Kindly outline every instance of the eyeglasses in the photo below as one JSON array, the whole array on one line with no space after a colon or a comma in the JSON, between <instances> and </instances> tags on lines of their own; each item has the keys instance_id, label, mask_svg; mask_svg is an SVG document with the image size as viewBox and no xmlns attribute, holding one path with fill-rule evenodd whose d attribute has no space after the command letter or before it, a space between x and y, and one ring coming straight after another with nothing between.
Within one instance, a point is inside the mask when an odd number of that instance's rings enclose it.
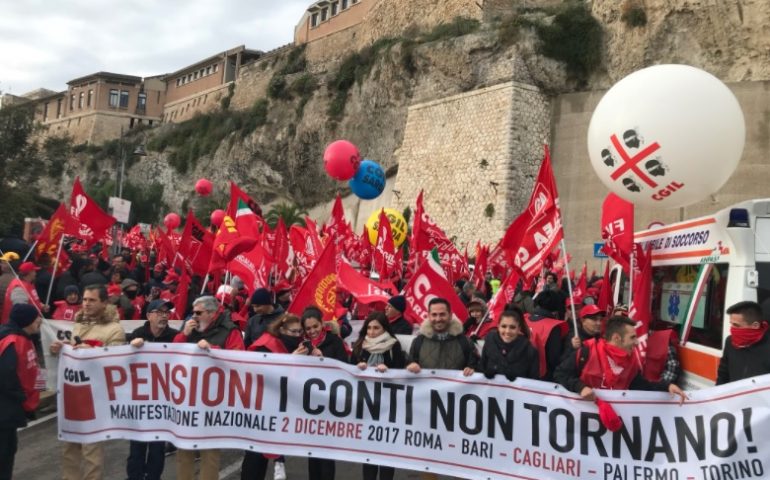
<instances>
[{"instance_id":1,"label":"eyeglasses","mask_svg":"<svg viewBox=\"0 0 770 480\"><path fill-rule=\"evenodd\" d=\"M207 312L205 311L193 311L192 314L194 316L198 316L203 314Z\"/></svg>"}]
</instances>

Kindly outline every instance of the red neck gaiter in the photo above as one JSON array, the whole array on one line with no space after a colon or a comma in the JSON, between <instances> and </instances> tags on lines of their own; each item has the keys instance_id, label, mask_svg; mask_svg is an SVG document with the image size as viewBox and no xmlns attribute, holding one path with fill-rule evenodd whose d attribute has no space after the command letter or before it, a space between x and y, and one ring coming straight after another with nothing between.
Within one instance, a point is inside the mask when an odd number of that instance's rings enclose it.
<instances>
[{"instance_id":1,"label":"red neck gaiter","mask_svg":"<svg viewBox=\"0 0 770 480\"><path fill-rule=\"evenodd\" d=\"M618 383L624 372L632 366L634 357L631 353L607 342L603 340L597 343L598 350L606 385L612 389L626 389L628 385L619 385Z\"/></svg>"},{"instance_id":2,"label":"red neck gaiter","mask_svg":"<svg viewBox=\"0 0 770 480\"><path fill-rule=\"evenodd\" d=\"M325 340L327 332L326 328L324 326L321 331L319 335L313 339L310 339L311 343L314 347L319 347L320 344Z\"/></svg>"},{"instance_id":3,"label":"red neck gaiter","mask_svg":"<svg viewBox=\"0 0 770 480\"><path fill-rule=\"evenodd\" d=\"M731 337L731 342L734 347L740 349L746 348L760 341L764 336L768 329L768 322L763 321L759 328L741 327L731 327L730 331Z\"/></svg>"}]
</instances>

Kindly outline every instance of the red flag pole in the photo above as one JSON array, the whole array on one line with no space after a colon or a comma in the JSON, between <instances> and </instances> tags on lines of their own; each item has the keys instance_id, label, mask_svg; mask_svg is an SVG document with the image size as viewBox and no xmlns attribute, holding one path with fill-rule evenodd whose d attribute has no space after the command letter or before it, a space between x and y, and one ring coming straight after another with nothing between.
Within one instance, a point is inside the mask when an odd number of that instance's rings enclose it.
<instances>
[{"instance_id":1,"label":"red flag pole","mask_svg":"<svg viewBox=\"0 0 770 480\"><path fill-rule=\"evenodd\" d=\"M51 277L51 279L47 293L45 305L48 305L50 300L53 285L56 274L58 267L61 251L63 247L63 242L66 235L62 233L57 253L53 270Z\"/></svg>"},{"instance_id":2,"label":"red flag pole","mask_svg":"<svg viewBox=\"0 0 770 480\"><path fill-rule=\"evenodd\" d=\"M564 239L562 237L561 243L561 247L562 253L564 260L564 265L568 288L568 291L570 299L570 305L572 316L575 338L579 338L579 335L576 310L573 301L573 294L572 283L570 279L569 261L568 260L566 246Z\"/></svg>"}]
</instances>

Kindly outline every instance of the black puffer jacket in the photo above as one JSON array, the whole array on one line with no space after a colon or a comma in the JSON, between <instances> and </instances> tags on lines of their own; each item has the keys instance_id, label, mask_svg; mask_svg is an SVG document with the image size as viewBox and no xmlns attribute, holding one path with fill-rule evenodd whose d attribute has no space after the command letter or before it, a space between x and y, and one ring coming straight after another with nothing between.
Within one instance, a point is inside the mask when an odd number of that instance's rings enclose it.
<instances>
[{"instance_id":1,"label":"black puffer jacket","mask_svg":"<svg viewBox=\"0 0 770 480\"><path fill-rule=\"evenodd\" d=\"M764 374L770 373L770 333L765 333L762 339L753 345L746 348L737 348L732 345L730 336L726 340L724 346L723 354L718 367L716 385L720 385Z\"/></svg>"},{"instance_id":2,"label":"black puffer jacket","mask_svg":"<svg viewBox=\"0 0 770 480\"><path fill-rule=\"evenodd\" d=\"M513 342L506 344L500 337L498 331L492 331L486 335L479 368L487 378L492 378L498 374L504 375L508 380L512 381L519 377L539 379L539 354L526 337L522 336L517 337Z\"/></svg>"},{"instance_id":3,"label":"black puffer jacket","mask_svg":"<svg viewBox=\"0 0 770 480\"><path fill-rule=\"evenodd\" d=\"M324 357L331 358L348 363L348 354L343 341L338 335L330 332L326 332L326 337L317 348L321 351Z\"/></svg>"}]
</instances>

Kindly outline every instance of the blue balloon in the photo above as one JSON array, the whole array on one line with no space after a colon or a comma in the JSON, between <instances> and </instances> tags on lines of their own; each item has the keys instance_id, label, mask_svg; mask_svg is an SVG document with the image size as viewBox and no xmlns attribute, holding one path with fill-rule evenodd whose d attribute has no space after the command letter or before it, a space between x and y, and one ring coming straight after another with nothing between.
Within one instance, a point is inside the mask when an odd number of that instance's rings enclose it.
<instances>
[{"instance_id":1,"label":"blue balloon","mask_svg":"<svg viewBox=\"0 0 770 480\"><path fill-rule=\"evenodd\" d=\"M376 198L384 191L386 181L384 171L380 165L372 160L364 159L361 163L354 177L349 181L349 185L353 193L362 199L369 200Z\"/></svg>"}]
</instances>

